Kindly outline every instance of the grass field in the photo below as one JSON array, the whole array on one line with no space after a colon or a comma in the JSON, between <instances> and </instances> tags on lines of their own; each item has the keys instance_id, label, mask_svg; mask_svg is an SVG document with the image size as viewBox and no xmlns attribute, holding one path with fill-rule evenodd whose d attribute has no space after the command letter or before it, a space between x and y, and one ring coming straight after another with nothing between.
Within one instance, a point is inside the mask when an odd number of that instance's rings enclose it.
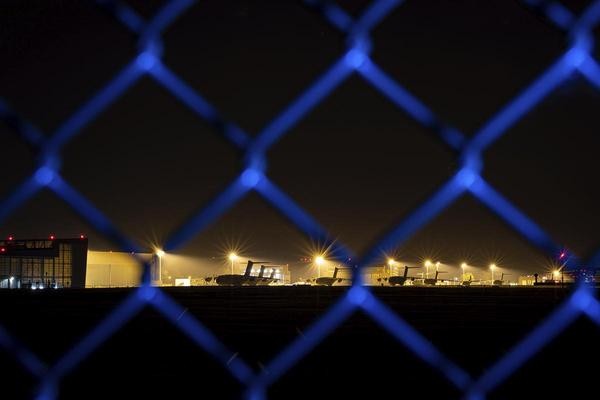
<instances>
[{"instance_id":1,"label":"grass field","mask_svg":"<svg viewBox=\"0 0 600 400\"><path fill-rule=\"evenodd\" d=\"M242 388L225 370L154 310L146 308L62 381L59 399L101 398L241 398ZM476 377L528 333L568 295L568 288L444 288L378 287L372 289L380 298L453 360ZM368 317L359 312L351 317L269 390L269 398L334 398L363 396L370 398L406 397L411 398L460 398L460 394L436 371L427 366ZM345 291L344 287L245 287L239 288L195 287L164 289L257 371L264 367L283 347L297 337ZM127 288L47 291L0 291L0 324L49 364L56 360L131 292ZM595 386L595 369L584 366L583 361L590 360L596 365L600 351L598 344L600 329L583 317L493 393L490 398L544 398L581 397ZM0 398L31 398L36 383L5 353L0 351L0 364L3 376Z\"/></svg>"}]
</instances>

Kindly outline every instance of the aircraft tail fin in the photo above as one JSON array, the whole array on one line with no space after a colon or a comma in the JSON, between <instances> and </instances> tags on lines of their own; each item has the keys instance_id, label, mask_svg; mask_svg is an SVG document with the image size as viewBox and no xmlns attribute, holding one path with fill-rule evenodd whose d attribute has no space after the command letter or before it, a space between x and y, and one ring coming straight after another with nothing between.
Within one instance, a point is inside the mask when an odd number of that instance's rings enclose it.
<instances>
[{"instance_id":1,"label":"aircraft tail fin","mask_svg":"<svg viewBox=\"0 0 600 400\"><path fill-rule=\"evenodd\" d=\"M259 261L255 262L255 261L248 260L246 269L244 275L245 276L250 276L251 272L252 272L252 268L254 264L267 264L270 262L266 261Z\"/></svg>"},{"instance_id":2,"label":"aircraft tail fin","mask_svg":"<svg viewBox=\"0 0 600 400\"><path fill-rule=\"evenodd\" d=\"M408 270L410 269L419 268L421 267L414 267L416 266L410 267L405 265L405 267L403 268L405 268L403 276L405 279L408 275Z\"/></svg>"},{"instance_id":3,"label":"aircraft tail fin","mask_svg":"<svg viewBox=\"0 0 600 400\"><path fill-rule=\"evenodd\" d=\"M436 269L436 273L435 277L436 281L438 279L438 275L441 274L447 273L447 271L437 271Z\"/></svg>"},{"instance_id":4,"label":"aircraft tail fin","mask_svg":"<svg viewBox=\"0 0 600 400\"><path fill-rule=\"evenodd\" d=\"M245 276L250 276L254 262L250 260L248 260L246 268L244 275Z\"/></svg>"}]
</instances>

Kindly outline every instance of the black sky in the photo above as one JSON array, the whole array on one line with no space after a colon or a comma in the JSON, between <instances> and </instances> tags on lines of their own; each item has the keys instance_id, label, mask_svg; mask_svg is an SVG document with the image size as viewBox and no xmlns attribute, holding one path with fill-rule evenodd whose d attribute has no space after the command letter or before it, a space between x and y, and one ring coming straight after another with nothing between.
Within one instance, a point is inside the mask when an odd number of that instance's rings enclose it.
<instances>
[{"instance_id":1,"label":"black sky","mask_svg":"<svg viewBox=\"0 0 600 400\"><path fill-rule=\"evenodd\" d=\"M455 172L455 157L428 132L357 76L349 79L270 150L268 175L334 235L359 252L414 208ZM187 216L223 189L239 172L239 154L210 127L150 79L144 78L82 131L65 149L62 174L123 230L143 244L164 240ZM566 36L541 17L514 1L406 1L373 32L373 59L443 119L470 135L565 51ZM344 38L315 13L298 2L264 1L209 1L196 4L166 31L164 62L228 117L254 135L344 52ZM512 128L485 155L485 178L563 244L584 255L599 245L598 137L600 93L575 76ZM135 37L90 1L10 1L0 5L0 96L27 119L49 134L136 55ZM506 267L527 270L540 269L547 260L476 200L464 196L397 251L399 258L415 260L431 256L453 265L467 258L471 264L483 265L496 260ZM228 242L243 241L248 251L291 260L303 256L307 240L258 196L252 194L181 251L194 255L219 256ZM89 234L92 248L114 249L51 194L43 193L22 207L0 229L2 235L32 236ZM4 197L34 169L33 157L7 125L1 124L0 168L4 171L0 194ZM150 16L162 2L130 2L143 15ZM356 14L368 2L340 3Z\"/></svg>"}]
</instances>

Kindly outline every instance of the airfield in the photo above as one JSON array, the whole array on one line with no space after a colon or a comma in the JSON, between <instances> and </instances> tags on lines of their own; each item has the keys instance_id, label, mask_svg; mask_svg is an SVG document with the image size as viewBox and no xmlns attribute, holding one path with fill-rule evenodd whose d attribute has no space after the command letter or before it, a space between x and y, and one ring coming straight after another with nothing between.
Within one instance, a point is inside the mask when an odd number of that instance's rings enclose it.
<instances>
[{"instance_id":1,"label":"airfield","mask_svg":"<svg viewBox=\"0 0 600 400\"><path fill-rule=\"evenodd\" d=\"M475 377L500 357L565 299L571 289L556 287L373 287L373 292L449 357ZM154 310L144 309L65 379L60 389L60 399L143 397L188 398L217 393L219 398L241 398L241 387L225 370ZM334 398L364 396L382 398L391 391L399 396L417 397L458 398L458 392L436 371L431 369L364 314L358 312L346 321L270 389L268 398ZM191 287L163 289L258 372L283 348L295 339L345 292L346 287L281 286L277 287ZM68 289L53 291L9 290L0 292L3 326L50 365L123 300L133 289ZM561 393L576 397L587 390L578 382L594 382L594 368L587 368L579 361L600 356L597 340L599 329L586 319L580 319L523 369L526 373L512 377L489 398L555 398ZM0 352L0 367L4 376L3 399L31 398L32 381L11 358Z\"/></svg>"}]
</instances>

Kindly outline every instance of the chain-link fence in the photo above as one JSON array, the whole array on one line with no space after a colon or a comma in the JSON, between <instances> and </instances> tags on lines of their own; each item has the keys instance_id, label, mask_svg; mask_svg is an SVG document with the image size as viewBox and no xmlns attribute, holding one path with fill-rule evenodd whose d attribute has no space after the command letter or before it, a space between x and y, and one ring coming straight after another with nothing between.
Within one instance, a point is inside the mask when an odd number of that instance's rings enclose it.
<instances>
[{"instance_id":1,"label":"chain-link fence","mask_svg":"<svg viewBox=\"0 0 600 400\"><path fill-rule=\"evenodd\" d=\"M361 267L373 263L380 256L379 249L398 246L464 194L472 195L488 207L528 241L551 256L561 249L539 225L511 203L482 177L483 152L558 86L574 74L579 74L600 91L600 66L592 54L594 48L593 31L600 19L600 1L592 2L578 17L557 1L525 0L531 11L541 13L565 33L568 48L546 70L494 115L471 137L445 123L414 95L382 70L371 58L371 31L393 10L401 6L401 0L375 0L356 18L332 1L309 0L305 3L345 36L347 48L344 54L257 135L253 137L232 122L225 120L215 108L162 61L162 32L193 4L193 0L169 0L151 19L146 20L125 4L117 1L99 0L99 6L107 10L138 38L138 53L115 77L47 137L0 101L0 115L26 143L38 151L37 168L0 205L0 221L5 220L15 209L44 188L54 192L103 235L118 243L122 251L137 252L136 245L60 174L62 148L143 76L150 77L215 129L243 154L243 168L235 180L169 237L164 247L168 251L175 250L199 233L251 191L257 192L308 237L331 246L330 256L339 260L358 259L352 285L338 301L308 329L285 348L259 372L255 372L197 320L159 288L151 286L149 268L146 264L142 285L53 365L47 366L6 330L0 326L0 343L39 383L39 399L57 398L59 382L144 307L153 307L216 359L245 387L248 398L257 399L266 397L267 389L353 313L362 311L432 368L438 370L469 399L483 398L547 345L577 318L583 314L600 325L600 305L591 288L582 284L549 317L480 376L472 377L375 296L368 287L361 285ZM336 88L355 73L454 150L459 167L448 181L391 231L386 233L371 250L358 257L336 240L269 178L265 153ZM588 260L569 259L572 264L600 265L600 250Z\"/></svg>"}]
</instances>

